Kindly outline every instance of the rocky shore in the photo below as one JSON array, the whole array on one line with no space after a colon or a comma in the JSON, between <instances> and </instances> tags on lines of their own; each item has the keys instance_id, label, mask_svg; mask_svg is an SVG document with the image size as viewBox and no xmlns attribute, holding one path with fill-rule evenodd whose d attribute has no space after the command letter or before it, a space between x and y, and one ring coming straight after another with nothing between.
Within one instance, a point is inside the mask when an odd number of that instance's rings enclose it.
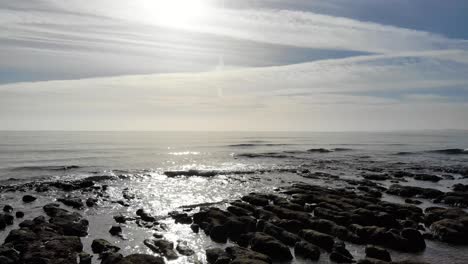
<instances>
[{"instance_id":1,"label":"rocky shore","mask_svg":"<svg viewBox=\"0 0 468 264\"><path fill-rule=\"evenodd\" d=\"M347 187L333 188L303 183L291 183L268 193L251 193L238 200L223 202L223 206L212 204L199 204L182 208L163 217L153 215L143 207L131 214L110 216L109 231L110 235L124 238L123 234L127 225L131 224L153 231L152 237L141 238L141 245L148 248L153 254L131 254L124 256L117 245L88 233L89 222L80 211L88 207L95 207L104 202L118 204L124 208L136 197L127 189L123 188L121 201L109 199L107 181L113 181L115 177L90 177L80 180L64 182L37 182L0 187L1 193L23 193L22 203L33 204L37 202L34 193L43 193L58 189L63 196L54 198L56 201L42 206L42 213L23 220L25 212L19 211L10 205L4 205L0 218L0 230L16 223L18 228L10 230L0 248L0 264L41 264L89 264L93 263L110 264L164 263L197 253L186 241L178 240L176 244L165 237L166 226L161 219L172 219L175 223L188 226L198 236L207 236L218 246L205 248L205 260L192 260L197 263L206 261L211 264L254 264L300 261L330 261L336 263L425 263L412 259L393 261L392 252L415 254L425 251L428 240L457 245L468 245L468 214L462 209L468 205L468 187L457 183L450 192L427 188L398 185L406 177L417 178L409 173L396 172L389 176L365 176L360 180L343 180ZM308 179L339 179L327 173L312 173L307 170L295 170L296 174ZM394 203L382 200L384 194L404 197L406 203ZM91 252L85 252L81 238L93 236ZM444 206L419 208L420 200L427 200ZM354 256L348 246L364 248L365 256ZM387 188L379 184L383 180L396 182ZM206 173L203 177L216 177L215 173ZM432 178L419 175L419 179ZM172 173L182 175L187 173Z\"/></svg>"}]
</instances>

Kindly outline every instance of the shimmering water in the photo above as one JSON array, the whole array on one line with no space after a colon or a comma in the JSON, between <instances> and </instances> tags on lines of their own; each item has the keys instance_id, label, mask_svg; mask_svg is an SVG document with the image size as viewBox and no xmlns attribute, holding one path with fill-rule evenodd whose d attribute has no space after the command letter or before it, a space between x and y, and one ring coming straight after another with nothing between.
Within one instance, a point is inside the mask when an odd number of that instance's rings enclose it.
<instances>
[{"instance_id":1,"label":"shimmering water","mask_svg":"<svg viewBox=\"0 0 468 264\"><path fill-rule=\"evenodd\" d=\"M444 131L440 132L356 133L215 132L0 132L0 184L17 184L28 181L54 179L65 180L100 175L119 175L119 180L106 182L109 186L109 201L101 201L98 208L88 208L81 212L90 222L89 237L84 239L86 251L90 252L89 245L94 238L104 238L120 246L124 255L137 252L151 253L141 242L146 238L151 238L154 231L129 224L124 227L124 239L111 237L107 231L114 222L112 216L119 214L133 215L138 208L146 208L168 225L168 230L163 231L165 237L173 241L184 240L198 252L196 256L180 258L172 263L204 261L203 249L215 244L202 234L193 234L187 225L176 224L167 217L167 213L185 206L209 202L221 207L227 202L253 191L272 191L276 188L300 181L329 186L341 186L345 183L336 179L320 180L307 179L285 170L290 169L306 168L312 171L326 172L337 176L341 179L359 179L363 171L384 168L420 168L424 172L455 177L437 183L410 181L404 184L430 187L448 191L453 184L460 182L467 184L467 180L455 172L441 172L439 168L455 168L468 167L468 133L464 131ZM424 253L409 257L436 263L468 263L468 247L458 248L437 242L428 242L428 247ZM26 220L42 214L42 206L65 194L58 191L37 194L38 201L30 205L20 203L18 193L1 193L1 205L8 204L26 212ZM177 177L166 177L164 171L184 171L213 172L214 177L185 176ZM122 191L126 187L135 197L127 208L110 201L122 199ZM363 256L363 247L350 245L351 252L356 256ZM385 195L385 199L396 202L402 202L401 198ZM405 258L409 255L392 252L395 259ZM0 240L4 239L9 229L0 233ZM434 205L427 200L421 207ZM328 263L328 257L322 257L321 262Z\"/></svg>"}]
</instances>

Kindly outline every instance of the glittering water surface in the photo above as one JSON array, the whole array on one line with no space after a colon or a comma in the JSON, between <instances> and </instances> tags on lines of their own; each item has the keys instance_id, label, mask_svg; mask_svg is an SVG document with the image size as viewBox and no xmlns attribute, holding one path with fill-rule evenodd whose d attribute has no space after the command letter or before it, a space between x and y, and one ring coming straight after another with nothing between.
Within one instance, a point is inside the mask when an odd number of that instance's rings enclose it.
<instances>
[{"instance_id":1,"label":"glittering water surface","mask_svg":"<svg viewBox=\"0 0 468 264\"><path fill-rule=\"evenodd\" d=\"M216 244L202 233L194 234L188 225L176 224L166 214L185 206L207 203L223 208L230 202L250 192L273 192L275 188L289 185L294 182L304 182L333 187L346 186L345 179L361 179L362 172L374 173L381 168L407 168L422 167L421 171L438 175L453 176L437 183L409 180L406 185L429 187L447 191L456 183L468 184L468 180L455 173L440 172L437 168L467 166L468 156L462 151L468 147L468 134L460 131L439 132L383 133L231 133L199 132L193 133L171 132L0 132L0 184L15 184L35 180L68 180L100 175L111 175L119 178L102 183L109 185L107 201L100 201L98 207L79 211L90 221L89 236L83 239L85 251L90 252L90 242L96 238L104 238L121 247L121 253L125 255L138 252L153 254L142 242L145 238L151 238L155 230L140 227L133 223L125 224L123 230L124 239L110 236L108 229L115 223L112 217L119 214L133 216L138 208L144 208L167 225L167 230L159 230L168 239L175 242L181 239L198 253L190 257L182 257L170 263L192 263L205 260L204 249L212 246L225 247L227 244ZM409 258L427 261L431 263L468 263L468 247L457 247L434 241L427 241L427 249L419 255L390 252L395 260ZM56 191L33 194L39 198L34 204L23 204L20 200L22 193L1 193L1 204L11 204L15 209L26 211L26 220L42 214L42 206L66 194ZM328 173L339 178L321 179L308 179L286 170L299 168ZM135 198L128 201L129 206L125 207L111 201L121 200L124 189ZM352 254L359 258L365 255L363 247L347 243ZM191 171L191 176L167 177L165 171ZM402 198L384 194L384 200L402 203ZM5 238L13 226L0 233L0 241ZM423 200L422 208L435 205L429 201ZM329 263L325 253L319 263ZM201 172L214 174L209 177L199 176ZM381 182L385 186L390 186L390 182ZM93 263L99 263L96 255ZM297 263L304 262L296 258Z\"/></svg>"}]
</instances>

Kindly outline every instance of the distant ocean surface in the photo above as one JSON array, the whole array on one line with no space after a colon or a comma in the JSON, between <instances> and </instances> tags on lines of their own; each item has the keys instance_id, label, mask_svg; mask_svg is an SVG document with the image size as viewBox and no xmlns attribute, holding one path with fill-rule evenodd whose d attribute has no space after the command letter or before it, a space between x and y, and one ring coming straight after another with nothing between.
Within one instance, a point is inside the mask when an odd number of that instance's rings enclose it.
<instances>
[{"instance_id":1,"label":"distant ocean surface","mask_svg":"<svg viewBox=\"0 0 468 264\"><path fill-rule=\"evenodd\" d=\"M188 225L181 225L166 217L169 212L183 208L194 208L206 203L225 208L228 203L251 192L273 193L277 188L300 182L334 188L354 188L348 183L368 177L380 177L400 171L437 175L441 180L436 182L416 180L410 177L400 184L432 188L447 192L457 183L468 184L468 132L463 131L377 132L373 133L355 132L141 132L56 132L36 131L24 132L5 131L0 133L0 205L8 204L26 213L26 220L43 214L42 206L60 197L71 195L86 198L86 194L77 191L71 193L53 189L45 192L36 192L27 189L24 184L33 181L64 181L80 179L92 176L110 176L114 179L100 183L108 186L105 196L99 199L98 206L78 211L90 221L89 236L82 238L86 251L91 252L90 245L93 238L103 238L120 247L122 254L153 253L143 245L143 240L152 237L154 231L134 224L127 224L124 228L125 240L109 235L109 226L114 223L113 216L121 214L132 216L140 208L145 208L168 226L163 236L175 243L183 239L197 253L190 257L182 257L170 263L192 263L205 262L205 249L214 246L223 246L213 242L205 235L192 233ZM413 254L391 251L394 261L408 258L439 264L468 263L468 251L466 246L456 246L426 239L427 247L423 253ZM348 249L358 259L364 257L363 247L348 243ZM382 200L404 204L404 198L383 193ZM21 203L21 196L31 192L38 200L31 204ZM9 231L19 226L16 220L15 225L0 233L0 241L4 240ZM424 199L419 207L444 206ZM387 188L394 183L389 180L379 181L378 185ZM318 263L330 263L328 257L323 256ZM124 206L120 202L126 197L131 197ZM9 186L18 186L15 191L9 191ZM295 258L294 263L307 263ZM99 263L96 256L92 263Z\"/></svg>"},{"instance_id":2,"label":"distant ocean surface","mask_svg":"<svg viewBox=\"0 0 468 264\"><path fill-rule=\"evenodd\" d=\"M0 131L0 180L10 179L27 180L49 177L69 177L114 171L123 172L148 170L158 172L169 170L250 170L262 167L296 165L307 159L320 159L333 157L346 160L369 155L373 157L391 161L412 160L434 164L467 162L468 158L468 131L377 132L373 133L357 132L203 132L48 132L41 131L20 132Z\"/></svg>"}]
</instances>

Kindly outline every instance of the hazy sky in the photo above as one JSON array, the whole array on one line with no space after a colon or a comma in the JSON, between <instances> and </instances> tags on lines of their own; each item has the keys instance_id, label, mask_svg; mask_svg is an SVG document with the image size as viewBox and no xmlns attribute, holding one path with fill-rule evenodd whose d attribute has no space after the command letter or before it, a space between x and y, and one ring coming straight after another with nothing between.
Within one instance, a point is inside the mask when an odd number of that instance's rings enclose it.
<instances>
[{"instance_id":1,"label":"hazy sky","mask_svg":"<svg viewBox=\"0 0 468 264\"><path fill-rule=\"evenodd\" d=\"M468 0L322 0L189 0L0 0L0 130L311 130L375 130L468 128Z\"/></svg>"}]
</instances>

